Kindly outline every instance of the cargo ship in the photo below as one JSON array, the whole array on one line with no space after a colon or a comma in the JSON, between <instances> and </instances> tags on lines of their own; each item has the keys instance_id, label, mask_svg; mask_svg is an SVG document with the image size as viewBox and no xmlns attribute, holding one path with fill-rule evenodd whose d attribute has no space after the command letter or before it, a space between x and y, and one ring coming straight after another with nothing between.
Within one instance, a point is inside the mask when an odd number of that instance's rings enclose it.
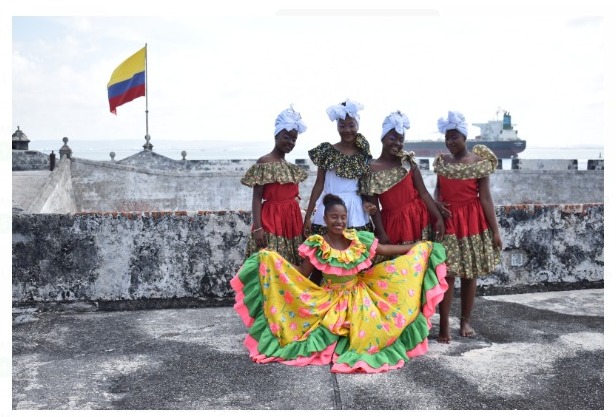
<instances>
[{"instance_id":1,"label":"cargo ship","mask_svg":"<svg viewBox=\"0 0 616 417\"><path fill-rule=\"evenodd\" d=\"M499 110L496 116L496 120L489 121L486 123L473 123L472 125L481 128L481 134L473 138L467 138L467 145L470 151L473 146L480 144L484 145L491 149L499 159L504 159L517 158L519 154L525 150L526 146L526 140L523 140L518 137L518 131L514 129L511 120L511 116L509 112L504 112L501 119ZM435 157L440 153L448 153L445 143L444 138L433 140L413 140L405 141L404 146L404 150L409 151L413 151L417 157Z\"/></svg>"}]
</instances>

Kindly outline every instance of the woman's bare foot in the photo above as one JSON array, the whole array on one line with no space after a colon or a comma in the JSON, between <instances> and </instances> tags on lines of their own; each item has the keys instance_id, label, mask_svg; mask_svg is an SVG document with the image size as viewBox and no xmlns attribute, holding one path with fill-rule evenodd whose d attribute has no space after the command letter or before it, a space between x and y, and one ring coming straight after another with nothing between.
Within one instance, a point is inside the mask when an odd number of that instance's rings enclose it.
<instances>
[{"instance_id":1,"label":"woman's bare foot","mask_svg":"<svg viewBox=\"0 0 616 417\"><path fill-rule=\"evenodd\" d=\"M438 338L437 339L438 343L444 343L448 344L451 342L451 338L448 327L447 329L441 329L439 332Z\"/></svg>"},{"instance_id":2,"label":"woman's bare foot","mask_svg":"<svg viewBox=\"0 0 616 417\"><path fill-rule=\"evenodd\" d=\"M477 334L476 333L472 327L470 325L470 319L464 318L466 317L461 317L460 320L460 336L465 337L473 337Z\"/></svg>"}]
</instances>

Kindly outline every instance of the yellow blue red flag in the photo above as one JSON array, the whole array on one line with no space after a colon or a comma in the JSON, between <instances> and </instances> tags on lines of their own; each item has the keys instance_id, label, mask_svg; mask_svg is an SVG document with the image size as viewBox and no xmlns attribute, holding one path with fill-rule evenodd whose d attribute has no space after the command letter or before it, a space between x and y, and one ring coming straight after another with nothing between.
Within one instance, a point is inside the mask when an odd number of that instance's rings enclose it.
<instances>
[{"instance_id":1,"label":"yellow blue red flag","mask_svg":"<svg viewBox=\"0 0 616 417\"><path fill-rule=\"evenodd\" d=\"M145 96L146 92L146 45L119 65L113 72L107 86L108 90L108 97L110 109L112 113L116 114L116 108L141 96Z\"/></svg>"}]
</instances>

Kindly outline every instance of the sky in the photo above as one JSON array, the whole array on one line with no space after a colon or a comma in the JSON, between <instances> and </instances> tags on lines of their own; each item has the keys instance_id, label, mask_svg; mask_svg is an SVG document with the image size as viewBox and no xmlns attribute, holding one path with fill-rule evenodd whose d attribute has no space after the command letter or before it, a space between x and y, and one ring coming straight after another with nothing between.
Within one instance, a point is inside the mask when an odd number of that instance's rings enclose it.
<instances>
[{"instance_id":1,"label":"sky","mask_svg":"<svg viewBox=\"0 0 616 417\"><path fill-rule=\"evenodd\" d=\"M119 139L143 144L146 128L155 145L157 140L178 140L225 146L260 143L273 144L274 121L278 113L292 104L301 114L309 129L300 136L296 149L307 150L324 141L339 141L335 123L328 119L325 108L350 98L363 104L359 129L367 138L378 155L382 120L396 109L408 114L411 122L406 139L437 139L437 120L451 110L461 111L470 124L495 119L498 110L509 112L520 137L527 140L527 147L572 147L582 145L604 145L606 21L601 2L585 2L583 6L539 7L523 6L495 7L479 1L460 9L447 2L416 2L412 8L403 2L382 2L375 8L344 7L346 2L335 8L325 2L272 4L264 9L229 8L205 16L149 10L148 16L98 16L86 9L74 16L16 15L11 18L11 135L19 126L32 141L67 138L72 141ZM117 116L109 112L106 86L115 67L147 43L147 95L117 108ZM479 128L471 127L469 137L479 134Z\"/></svg>"}]
</instances>

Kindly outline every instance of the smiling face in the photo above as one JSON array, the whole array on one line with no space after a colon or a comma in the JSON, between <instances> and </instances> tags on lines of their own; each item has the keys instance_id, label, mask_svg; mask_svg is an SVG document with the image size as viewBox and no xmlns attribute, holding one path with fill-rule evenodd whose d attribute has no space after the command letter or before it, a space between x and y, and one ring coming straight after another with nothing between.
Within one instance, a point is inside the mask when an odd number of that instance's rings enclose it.
<instances>
[{"instance_id":1,"label":"smiling face","mask_svg":"<svg viewBox=\"0 0 616 417\"><path fill-rule=\"evenodd\" d=\"M347 115L345 119L338 119L337 124L337 129L342 141L351 143L355 141L358 130L358 123L355 119L348 115Z\"/></svg>"},{"instance_id":2,"label":"smiling face","mask_svg":"<svg viewBox=\"0 0 616 417\"><path fill-rule=\"evenodd\" d=\"M282 129L275 137L275 147L284 153L288 153L294 149L296 141L298 137L298 131L296 130L287 131L286 129Z\"/></svg>"},{"instance_id":3,"label":"smiling face","mask_svg":"<svg viewBox=\"0 0 616 417\"><path fill-rule=\"evenodd\" d=\"M347 210L345 206L341 204L334 204L326 208L324 215L325 222L328 232L335 235L338 234L342 234L342 233L346 227L347 221Z\"/></svg>"},{"instance_id":4,"label":"smiling face","mask_svg":"<svg viewBox=\"0 0 616 417\"><path fill-rule=\"evenodd\" d=\"M382 139L383 153L387 153L395 156L403 149L403 145L405 137L404 133L400 134L394 129L389 130Z\"/></svg>"},{"instance_id":5,"label":"smiling face","mask_svg":"<svg viewBox=\"0 0 616 417\"><path fill-rule=\"evenodd\" d=\"M451 130L447 130L445 134L445 144L448 149L452 155L455 155L465 151L466 149L466 138L460 131L453 129Z\"/></svg>"}]
</instances>

